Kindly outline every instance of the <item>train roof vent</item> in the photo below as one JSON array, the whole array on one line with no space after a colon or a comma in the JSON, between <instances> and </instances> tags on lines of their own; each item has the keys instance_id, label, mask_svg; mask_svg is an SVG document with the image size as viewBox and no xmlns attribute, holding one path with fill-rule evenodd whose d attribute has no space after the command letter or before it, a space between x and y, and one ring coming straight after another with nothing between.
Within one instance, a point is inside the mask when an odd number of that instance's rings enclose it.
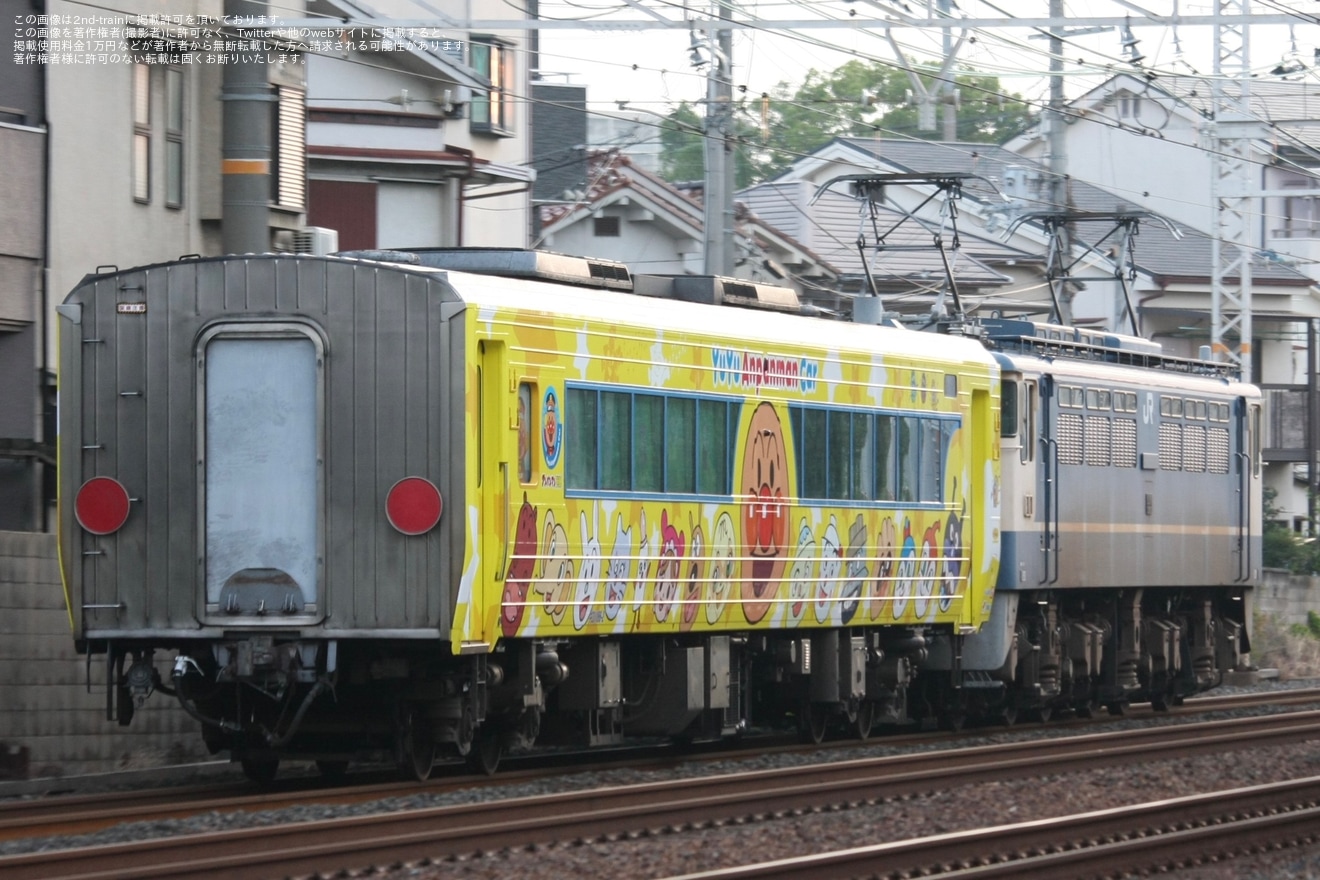
<instances>
[{"instance_id":1,"label":"train roof vent","mask_svg":"<svg viewBox=\"0 0 1320 880\"><path fill-rule=\"evenodd\" d=\"M631 277L626 265L611 261L567 255L544 251L508 248L410 248L405 251L416 256L421 265L433 268L509 277L529 278L626 291L632 288Z\"/></svg>"},{"instance_id":2,"label":"train roof vent","mask_svg":"<svg viewBox=\"0 0 1320 880\"><path fill-rule=\"evenodd\" d=\"M797 314L802 310L796 291L790 288L755 283L739 279L713 276L664 275L634 275L633 280L634 293L648 296L717 305L728 305L786 312Z\"/></svg>"}]
</instances>

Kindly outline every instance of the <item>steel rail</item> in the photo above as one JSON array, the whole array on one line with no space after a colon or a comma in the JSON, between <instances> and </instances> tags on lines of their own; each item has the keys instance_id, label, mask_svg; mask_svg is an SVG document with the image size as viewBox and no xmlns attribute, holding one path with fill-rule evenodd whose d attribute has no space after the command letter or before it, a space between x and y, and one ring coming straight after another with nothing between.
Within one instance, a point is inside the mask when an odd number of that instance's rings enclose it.
<instances>
[{"instance_id":1,"label":"steel rail","mask_svg":"<svg viewBox=\"0 0 1320 880\"><path fill-rule=\"evenodd\" d=\"M872 804L888 798L967 784L1220 752L1239 747L1259 747L1320 738L1320 710L1068 738L827 763L551 795L158 839L131 843L0 857L0 878L7 880L116 880L120 878L255 878L293 875L348 866L361 867L527 846L536 843L632 834L732 820L761 820L827 807Z\"/></svg>"},{"instance_id":2,"label":"steel rail","mask_svg":"<svg viewBox=\"0 0 1320 880\"><path fill-rule=\"evenodd\" d=\"M1320 836L1320 776L1305 779L1190 796L1061 817L947 834L676 876L667 880L840 880L856 876L882 880L915 877L967 880L1081 880L1179 868L1283 846L1315 842Z\"/></svg>"},{"instance_id":3,"label":"steel rail","mask_svg":"<svg viewBox=\"0 0 1320 880\"><path fill-rule=\"evenodd\" d=\"M327 787L317 778L283 780L272 788L256 792L250 782L236 781L92 794L64 794L0 801L0 841L34 837L91 833L122 823L185 817L213 811L268 810L314 802L318 804L350 804L364 801L439 792L482 784L508 784L527 779L542 778L556 770L536 769L503 771L492 780L468 775L438 776L425 783L392 780L379 781L379 774L365 773L357 780L349 779L341 786ZM1297 689L1293 691L1196 697L1169 713L1148 713L1159 718L1264 705L1284 706L1320 702L1320 689ZM594 768L571 767L576 771L624 766L634 769L671 765L676 756L655 757L653 749L649 755L636 753L622 759L615 755ZM938 741L928 735L908 736L875 739L880 745L901 747ZM747 751L726 750L685 756L686 760L734 759ZM832 741L812 750L860 747L859 740ZM799 751L801 747L780 747L762 746L762 752ZM1072 725L1056 722L1049 727L1063 733ZM1086 721L1087 726L1105 722L1103 718ZM1033 729L1026 724L1017 729Z\"/></svg>"}]
</instances>

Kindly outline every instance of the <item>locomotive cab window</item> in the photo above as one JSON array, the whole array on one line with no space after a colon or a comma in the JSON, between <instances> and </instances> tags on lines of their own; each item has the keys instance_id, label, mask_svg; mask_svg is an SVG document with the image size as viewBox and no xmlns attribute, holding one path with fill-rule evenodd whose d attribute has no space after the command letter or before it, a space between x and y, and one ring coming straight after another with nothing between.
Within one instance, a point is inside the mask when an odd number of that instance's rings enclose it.
<instances>
[{"instance_id":1,"label":"locomotive cab window","mask_svg":"<svg viewBox=\"0 0 1320 880\"><path fill-rule=\"evenodd\" d=\"M1001 437L1016 437L1018 433L1019 405L1018 388L1016 381L1006 380L1002 382L1001 397Z\"/></svg>"}]
</instances>

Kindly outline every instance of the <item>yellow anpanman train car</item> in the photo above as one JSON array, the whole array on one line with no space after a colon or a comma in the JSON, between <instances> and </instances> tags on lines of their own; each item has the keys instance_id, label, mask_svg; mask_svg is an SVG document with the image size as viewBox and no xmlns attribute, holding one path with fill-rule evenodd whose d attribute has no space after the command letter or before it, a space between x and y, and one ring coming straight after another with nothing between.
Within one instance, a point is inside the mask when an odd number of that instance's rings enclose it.
<instances>
[{"instance_id":1,"label":"yellow anpanman train car","mask_svg":"<svg viewBox=\"0 0 1320 880\"><path fill-rule=\"evenodd\" d=\"M703 305L491 278L466 278L468 350L467 444L483 454L468 457L468 516L483 526L473 531L452 641L494 643L497 639L808 630L885 625L977 627L987 615L996 571L997 368L979 343L891 328L833 323L756 311L715 313Z\"/></svg>"},{"instance_id":2,"label":"yellow anpanman train car","mask_svg":"<svg viewBox=\"0 0 1320 880\"><path fill-rule=\"evenodd\" d=\"M834 723L865 737L877 723L966 711L961 645L992 616L999 555L1000 374L996 360L977 339L798 316L791 292L710 278L632 278L623 266L526 252L450 251L354 258L271 255L192 260L90 276L61 305L61 552L75 639L83 652L106 653L112 712L124 724L153 688L172 690L214 750L229 750L255 779L271 778L281 757L312 758L330 773L365 755L391 753L407 771L424 778L440 752L470 756L492 771L504 750L540 744L597 744L655 735L697 740L787 724L816 740Z\"/></svg>"}]
</instances>

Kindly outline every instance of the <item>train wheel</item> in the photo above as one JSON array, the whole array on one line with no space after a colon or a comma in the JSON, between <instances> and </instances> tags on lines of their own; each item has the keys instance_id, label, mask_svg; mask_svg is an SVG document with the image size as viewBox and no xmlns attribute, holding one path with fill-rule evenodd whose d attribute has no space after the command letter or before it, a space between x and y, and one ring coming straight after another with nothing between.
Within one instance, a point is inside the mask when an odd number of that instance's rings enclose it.
<instances>
[{"instance_id":1,"label":"train wheel","mask_svg":"<svg viewBox=\"0 0 1320 880\"><path fill-rule=\"evenodd\" d=\"M429 778L436 756L436 745L428 723L420 707L408 707L403 710L398 733L399 739L397 753L399 766L403 773L418 781L424 781Z\"/></svg>"},{"instance_id":2,"label":"train wheel","mask_svg":"<svg viewBox=\"0 0 1320 880\"><path fill-rule=\"evenodd\" d=\"M1053 708L1047 705L1031 710L1030 717L1033 721L1040 723L1046 723L1050 721L1053 713Z\"/></svg>"},{"instance_id":3,"label":"train wheel","mask_svg":"<svg viewBox=\"0 0 1320 880\"><path fill-rule=\"evenodd\" d=\"M342 780L346 775L349 762L346 760L337 760L321 759L314 762L321 776L329 780Z\"/></svg>"},{"instance_id":4,"label":"train wheel","mask_svg":"<svg viewBox=\"0 0 1320 880\"><path fill-rule=\"evenodd\" d=\"M1106 703L1106 708L1109 714L1113 716L1122 716L1126 714L1127 704L1126 702L1117 701L1115 702Z\"/></svg>"},{"instance_id":5,"label":"train wheel","mask_svg":"<svg viewBox=\"0 0 1320 880\"><path fill-rule=\"evenodd\" d=\"M865 740L869 738L874 724L877 710L875 702L868 700L862 700L859 705L856 714L854 730L858 739Z\"/></svg>"},{"instance_id":6,"label":"train wheel","mask_svg":"<svg viewBox=\"0 0 1320 880\"><path fill-rule=\"evenodd\" d=\"M278 758L243 758L240 762L244 775L252 782L264 785L273 782L277 774L279 763Z\"/></svg>"},{"instance_id":7,"label":"train wheel","mask_svg":"<svg viewBox=\"0 0 1320 880\"><path fill-rule=\"evenodd\" d=\"M819 744L824 740L828 721L828 714L823 707L809 701L805 701L798 717L799 738L802 742L812 744Z\"/></svg>"},{"instance_id":8,"label":"train wheel","mask_svg":"<svg viewBox=\"0 0 1320 880\"><path fill-rule=\"evenodd\" d=\"M504 752L503 739L500 733L489 725L484 725L476 732L474 746L467 756L469 762L475 769L487 775L494 775L498 768Z\"/></svg>"},{"instance_id":9,"label":"train wheel","mask_svg":"<svg viewBox=\"0 0 1320 880\"><path fill-rule=\"evenodd\" d=\"M1018 709L1015 705L1007 704L999 711L998 720L1003 726L1011 726L1015 725L1018 719Z\"/></svg>"},{"instance_id":10,"label":"train wheel","mask_svg":"<svg viewBox=\"0 0 1320 880\"><path fill-rule=\"evenodd\" d=\"M1153 711L1162 713L1170 711L1170 702L1167 694L1160 694L1152 696L1150 703Z\"/></svg>"},{"instance_id":11,"label":"train wheel","mask_svg":"<svg viewBox=\"0 0 1320 880\"><path fill-rule=\"evenodd\" d=\"M941 726L948 731L959 732L963 729L966 723L967 717L965 712L956 710L944 712L941 716Z\"/></svg>"}]
</instances>

